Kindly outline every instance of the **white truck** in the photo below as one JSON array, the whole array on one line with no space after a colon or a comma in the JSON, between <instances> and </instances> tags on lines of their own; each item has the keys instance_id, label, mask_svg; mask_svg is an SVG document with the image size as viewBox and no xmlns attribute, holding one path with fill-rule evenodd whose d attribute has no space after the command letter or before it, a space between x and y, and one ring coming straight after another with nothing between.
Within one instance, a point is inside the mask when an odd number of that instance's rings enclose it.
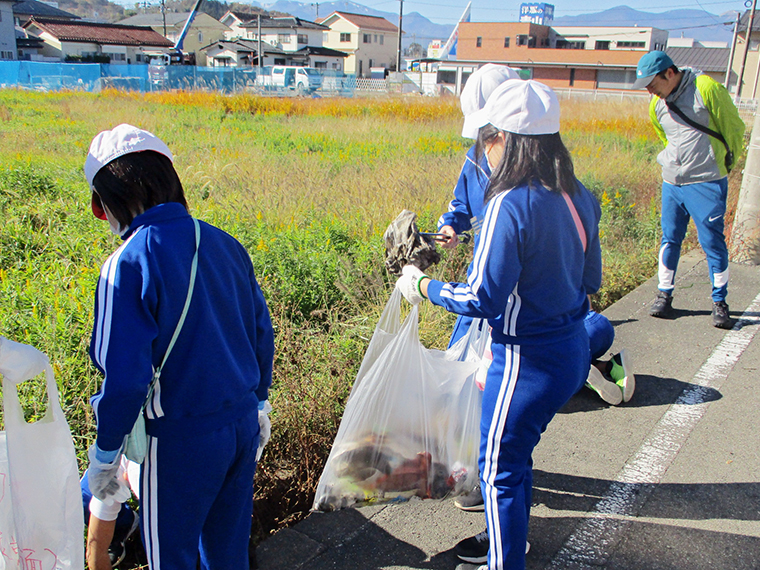
<instances>
[{"instance_id":1,"label":"white truck","mask_svg":"<svg viewBox=\"0 0 760 570\"><path fill-rule=\"evenodd\" d=\"M317 68L275 65L262 68L261 74L258 75L256 81L258 85L267 89L280 90L293 90L299 94L305 94L312 93L321 87L323 79L322 75Z\"/></svg>"}]
</instances>

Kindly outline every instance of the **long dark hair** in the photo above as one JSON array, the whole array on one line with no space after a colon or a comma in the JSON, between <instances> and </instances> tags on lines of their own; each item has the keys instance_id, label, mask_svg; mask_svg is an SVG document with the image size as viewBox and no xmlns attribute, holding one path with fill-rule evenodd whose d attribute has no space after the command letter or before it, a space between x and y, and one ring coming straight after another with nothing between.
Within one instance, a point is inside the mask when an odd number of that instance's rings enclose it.
<instances>
[{"instance_id":1,"label":"long dark hair","mask_svg":"<svg viewBox=\"0 0 760 570\"><path fill-rule=\"evenodd\" d=\"M476 145L476 156L478 164L483 158L487 144L501 133L505 136L505 151L500 163L494 167L484 199L486 203L494 196L501 192L536 180L549 190L559 192L563 191L572 196L577 192L577 185L570 153L564 145L559 134L524 135L501 131L492 125L488 124L480 129Z\"/></svg>"},{"instance_id":2,"label":"long dark hair","mask_svg":"<svg viewBox=\"0 0 760 570\"><path fill-rule=\"evenodd\" d=\"M93 187L102 202L110 211L122 227L128 228L135 216L156 205L169 202L178 202L188 209L182 185L170 159L161 153L150 151L125 154L113 160L100 169L93 180Z\"/></svg>"}]
</instances>

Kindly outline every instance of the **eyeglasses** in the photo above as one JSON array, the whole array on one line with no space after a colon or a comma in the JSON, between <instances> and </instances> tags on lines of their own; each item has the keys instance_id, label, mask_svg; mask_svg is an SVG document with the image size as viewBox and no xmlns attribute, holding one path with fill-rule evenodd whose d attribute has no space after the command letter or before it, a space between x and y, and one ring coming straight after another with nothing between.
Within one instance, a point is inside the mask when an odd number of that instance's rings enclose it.
<instances>
[{"instance_id":1,"label":"eyeglasses","mask_svg":"<svg viewBox=\"0 0 760 570\"><path fill-rule=\"evenodd\" d=\"M105 209L102 203L100 196L93 190L91 201L91 208L93 213L96 218L103 220L107 220Z\"/></svg>"}]
</instances>

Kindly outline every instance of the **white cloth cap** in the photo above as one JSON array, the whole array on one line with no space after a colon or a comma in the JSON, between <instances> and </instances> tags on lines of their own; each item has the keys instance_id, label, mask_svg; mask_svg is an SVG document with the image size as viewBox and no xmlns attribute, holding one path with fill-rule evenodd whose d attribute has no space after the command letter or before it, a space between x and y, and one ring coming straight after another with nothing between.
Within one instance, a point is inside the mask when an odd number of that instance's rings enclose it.
<instances>
[{"instance_id":1,"label":"white cloth cap","mask_svg":"<svg viewBox=\"0 0 760 570\"><path fill-rule=\"evenodd\" d=\"M84 167L85 174L88 184L92 189L92 181L101 168L118 157L135 152L154 151L167 156L173 163L173 156L167 145L157 137L151 133L128 124L121 124L111 130L103 131L94 137L91 143Z\"/></svg>"},{"instance_id":2,"label":"white cloth cap","mask_svg":"<svg viewBox=\"0 0 760 570\"><path fill-rule=\"evenodd\" d=\"M559 102L553 90L544 84L533 80L508 80L499 86L488 99L484 108L473 115L472 125L479 129L489 123L500 130L518 134L530 135L551 134L559 132L560 124L560 115Z\"/></svg>"},{"instance_id":3,"label":"white cloth cap","mask_svg":"<svg viewBox=\"0 0 760 570\"><path fill-rule=\"evenodd\" d=\"M518 72L510 67L488 63L476 70L467 80L460 96L460 106L464 116L464 123L462 131L462 136L467 138L476 139L478 134L478 126L472 127L472 115L483 108L492 92L505 81L511 79L519 79Z\"/></svg>"}]
</instances>

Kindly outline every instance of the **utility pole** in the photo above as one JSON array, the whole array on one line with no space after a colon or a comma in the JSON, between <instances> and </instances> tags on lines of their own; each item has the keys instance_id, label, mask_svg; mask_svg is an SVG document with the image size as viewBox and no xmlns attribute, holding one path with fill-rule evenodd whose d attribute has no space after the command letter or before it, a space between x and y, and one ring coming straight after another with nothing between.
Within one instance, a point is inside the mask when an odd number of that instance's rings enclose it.
<instances>
[{"instance_id":1,"label":"utility pole","mask_svg":"<svg viewBox=\"0 0 760 570\"><path fill-rule=\"evenodd\" d=\"M161 10L163 22L163 35L165 38L167 34L166 25L166 12L165 1L161 0Z\"/></svg>"},{"instance_id":2,"label":"utility pole","mask_svg":"<svg viewBox=\"0 0 760 570\"><path fill-rule=\"evenodd\" d=\"M726 73L724 85L728 91L730 85L731 75L733 62L735 54L736 47L740 20L740 14L741 13L737 12L733 35L731 48Z\"/></svg>"},{"instance_id":3,"label":"utility pole","mask_svg":"<svg viewBox=\"0 0 760 570\"><path fill-rule=\"evenodd\" d=\"M743 79L747 56L749 50L752 31L757 1L758 0L754 0L752 5L745 40L745 48L742 63L738 80L735 101L739 100L743 85Z\"/></svg>"},{"instance_id":4,"label":"utility pole","mask_svg":"<svg viewBox=\"0 0 760 570\"><path fill-rule=\"evenodd\" d=\"M316 11L315 12L315 20L318 20L319 18L319 12L318 14L319 8L319 3L317 2L313 2L315 3L311 3L311 6L314 6Z\"/></svg>"},{"instance_id":5,"label":"utility pole","mask_svg":"<svg viewBox=\"0 0 760 570\"><path fill-rule=\"evenodd\" d=\"M731 241L730 259L735 262L756 265L760 264L760 119L760 112L755 117L746 159L733 227Z\"/></svg>"},{"instance_id":6,"label":"utility pole","mask_svg":"<svg viewBox=\"0 0 760 570\"><path fill-rule=\"evenodd\" d=\"M397 59L396 72L401 72L402 46L402 34L403 6L403 0L399 0L400 2L399 14L398 33Z\"/></svg>"},{"instance_id":7,"label":"utility pole","mask_svg":"<svg viewBox=\"0 0 760 570\"><path fill-rule=\"evenodd\" d=\"M262 54L261 25L261 14L259 13L257 17L258 22L257 25L258 54L258 70L257 77L261 75L262 61Z\"/></svg>"}]
</instances>

